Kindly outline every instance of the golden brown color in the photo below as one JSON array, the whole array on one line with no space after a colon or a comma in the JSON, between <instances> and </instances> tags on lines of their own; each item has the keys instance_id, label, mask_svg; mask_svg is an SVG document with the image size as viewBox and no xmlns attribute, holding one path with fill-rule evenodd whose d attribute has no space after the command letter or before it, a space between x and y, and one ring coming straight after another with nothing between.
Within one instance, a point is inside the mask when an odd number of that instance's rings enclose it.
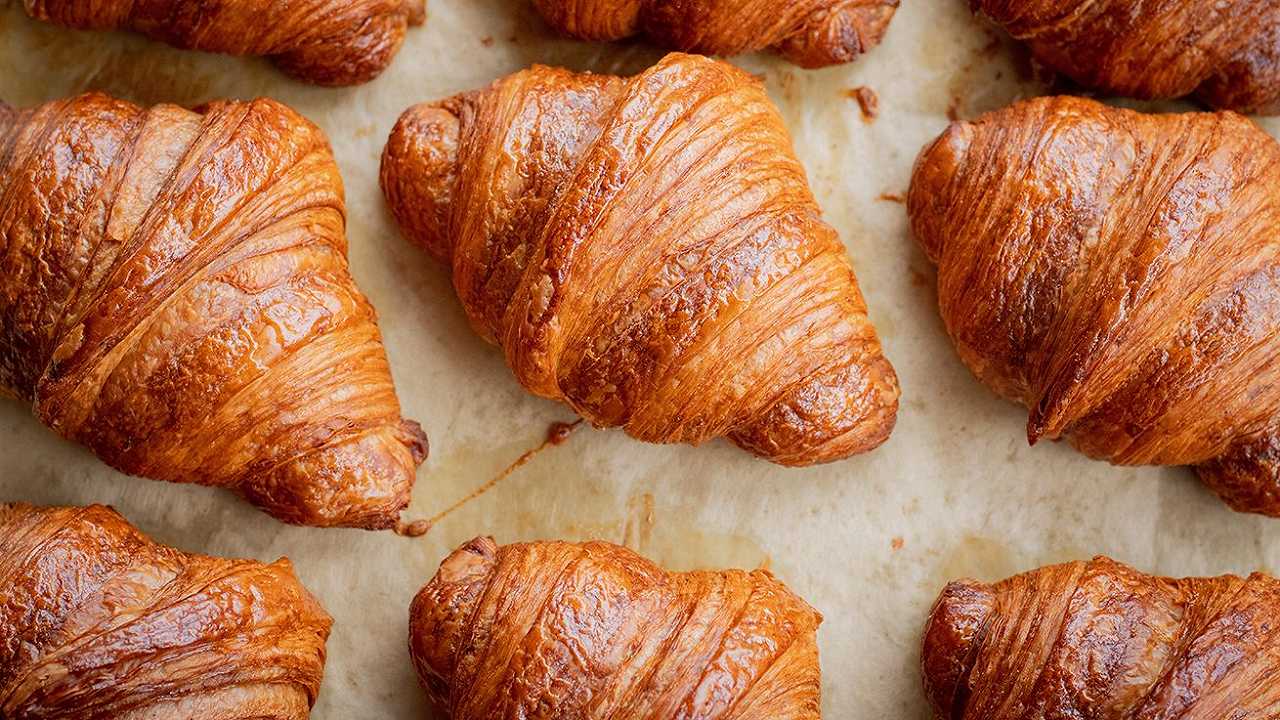
<instances>
[{"instance_id":1,"label":"golden brown color","mask_svg":"<svg viewBox=\"0 0 1280 720\"><path fill-rule=\"evenodd\" d=\"M694 53L725 56L770 49L803 67L814 68L850 62L880 43L900 2L896 0L665 0L531 0L549 24L562 33L585 40L612 41L640 35L665 48Z\"/></svg>"},{"instance_id":2,"label":"golden brown color","mask_svg":"<svg viewBox=\"0 0 1280 720\"><path fill-rule=\"evenodd\" d=\"M601 542L578 544L551 542L497 546L491 538L477 538L454 551L415 599L410 610L410 650L421 679L436 706L454 720L494 720L517 717L631 720L673 718L696 720L812 720L820 718L820 677L816 632L822 617L765 570L669 573L623 547Z\"/></svg>"},{"instance_id":3,"label":"golden brown color","mask_svg":"<svg viewBox=\"0 0 1280 720\"><path fill-rule=\"evenodd\" d=\"M565 402L597 426L619 426L643 441L697 443L720 435L773 462L798 466L837 459L876 447L890 434L897 411L898 381L882 352L837 233L823 221L778 114L757 80L725 63L673 54L643 74L629 79L534 67L479 91L408 109L393 132L383 157L382 182L389 204L407 235L452 269L454 285L477 332L502 347L519 381L533 393Z\"/></svg>"},{"instance_id":4,"label":"golden brown color","mask_svg":"<svg viewBox=\"0 0 1280 720\"><path fill-rule=\"evenodd\" d=\"M1101 556L1091 561L1047 567L991 585L966 580L949 584L936 603L924 633L923 668L925 689L939 720L1149 720L1179 718L1186 720L1260 720L1280 717L1280 628L1274 621L1280 605L1280 583L1268 576L1173 579L1146 575Z\"/></svg>"},{"instance_id":5,"label":"golden brown color","mask_svg":"<svg viewBox=\"0 0 1280 720\"><path fill-rule=\"evenodd\" d=\"M96 93L20 111L0 107L0 391L31 405L42 422L127 474L230 488L281 520L301 524L386 528L395 527L427 448L418 424L401 419L373 310L347 270L343 189L328 143L317 127L275 101L217 103L195 112L164 105L146 109Z\"/></svg>"},{"instance_id":6,"label":"golden brown color","mask_svg":"<svg viewBox=\"0 0 1280 720\"><path fill-rule=\"evenodd\" d=\"M109 507L39 508L26 505L0 505L0 716L8 720L305 720L319 692L331 619L295 577L286 558L271 564L188 554L151 542Z\"/></svg>"},{"instance_id":7,"label":"golden brown color","mask_svg":"<svg viewBox=\"0 0 1280 720\"><path fill-rule=\"evenodd\" d=\"M918 159L908 201L912 226L926 253L938 266L939 303L945 324L964 362L989 388L1030 408L1028 438L1065 438L1084 453L1119 464L1196 465L1202 479L1236 509L1280 516L1280 211L1280 145L1249 121L1233 113L1150 116L1074 98L1044 98L1015 105L972 122L954 124Z\"/></svg>"},{"instance_id":8,"label":"golden brown color","mask_svg":"<svg viewBox=\"0 0 1280 720\"><path fill-rule=\"evenodd\" d=\"M37 19L79 29L134 31L181 48L237 55L268 56L290 76L315 84L337 86L368 82L385 70L401 46L408 26L425 22L425 0L199 0L23 0L27 13Z\"/></svg>"},{"instance_id":9,"label":"golden brown color","mask_svg":"<svg viewBox=\"0 0 1280 720\"><path fill-rule=\"evenodd\" d=\"M1084 85L1111 93L1148 99L1175 98L1194 94L1215 107L1245 112L1280 113L1280 5L1273 0L1232 0L1226 3L1195 0L970 0L971 6L1007 29L1014 37L1027 41L1037 60Z\"/></svg>"}]
</instances>

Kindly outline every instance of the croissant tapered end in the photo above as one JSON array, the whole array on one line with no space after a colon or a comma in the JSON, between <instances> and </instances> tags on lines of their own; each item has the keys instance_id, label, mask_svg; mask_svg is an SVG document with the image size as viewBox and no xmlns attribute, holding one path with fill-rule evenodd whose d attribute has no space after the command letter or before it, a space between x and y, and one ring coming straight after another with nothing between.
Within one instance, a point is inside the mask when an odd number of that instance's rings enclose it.
<instances>
[{"instance_id":1,"label":"croissant tapered end","mask_svg":"<svg viewBox=\"0 0 1280 720\"><path fill-rule=\"evenodd\" d=\"M988 586L973 581L965 580L948 584L934 605L925 627L922 666L926 694L938 718L961 717L967 698L969 674L992 614L995 610L995 598Z\"/></svg>"},{"instance_id":2,"label":"croissant tapered end","mask_svg":"<svg viewBox=\"0 0 1280 720\"><path fill-rule=\"evenodd\" d=\"M88 447L114 468L138 476L229 488L286 522L320 526L395 528L428 445L418 423L402 418L373 308L356 286L347 266L343 188L328 142L319 128L276 101L215 102L194 112L168 105L144 108L100 94L89 94L18 112L0 111L0 192L9 202L0 212L0 233L13 251L0 259L0 372L0 390L31 404L38 418L55 431Z\"/></svg>"},{"instance_id":3,"label":"croissant tapered end","mask_svg":"<svg viewBox=\"0 0 1280 720\"><path fill-rule=\"evenodd\" d=\"M459 170L457 161L460 126L457 101L437 104L423 104L412 107L403 113L395 126L383 151L380 174L380 183L389 206L405 235L446 266L451 266L453 244L448 232L453 190Z\"/></svg>"},{"instance_id":4,"label":"croissant tapered end","mask_svg":"<svg viewBox=\"0 0 1280 720\"><path fill-rule=\"evenodd\" d=\"M193 4L186 0L151 0L143 4L127 0L108 0L87 4L79 0L25 0L25 9L36 19L80 29L131 30L180 48L239 55L270 57L283 71L302 81L329 86L347 86L371 81L386 69L402 45L408 26L421 25L426 19L426 0L312 0L308 2L230 2Z\"/></svg>"},{"instance_id":5,"label":"croissant tapered end","mask_svg":"<svg viewBox=\"0 0 1280 720\"><path fill-rule=\"evenodd\" d=\"M862 0L861 2L847 3L834 10L814 14L799 31L777 43L776 50L789 60L802 67L812 69L851 62L881 43L898 8L899 0Z\"/></svg>"},{"instance_id":6,"label":"croissant tapered end","mask_svg":"<svg viewBox=\"0 0 1280 720\"><path fill-rule=\"evenodd\" d=\"M930 618L924 638L924 681L938 720L1052 718L1235 718L1257 720L1274 717L1280 708L1280 689L1274 681L1280 669L1280 631L1273 619L1280 608L1280 583L1268 576L1172 579L1147 575L1100 556L1091 561L1049 566L990 585L966 581L948 585Z\"/></svg>"},{"instance_id":7,"label":"croissant tapered end","mask_svg":"<svg viewBox=\"0 0 1280 720\"><path fill-rule=\"evenodd\" d=\"M0 612L0 693L6 718L57 718L61 720L154 720L176 718L306 720L319 693L332 619L296 579L288 559L269 564L188 554L152 542L109 507L45 508L22 504L0 505L0 580L4 589Z\"/></svg>"},{"instance_id":8,"label":"croissant tapered end","mask_svg":"<svg viewBox=\"0 0 1280 720\"><path fill-rule=\"evenodd\" d=\"M930 260L937 264L942 256L942 244L953 229L949 225L952 221L945 212L945 190L965 162L973 129L970 123L954 122L936 139L922 150L914 165L907 201L908 212L914 235Z\"/></svg>"},{"instance_id":9,"label":"croissant tapered end","mask_svg":"<svg viewBox=\"0 0 1280 720\"><path fill-rule=\"evenodd\" d=\"M839 459L874 448L890 436L900 395L838 235L822 218L781 120L759 81L731 65L697 56L674 54L632 79L533 67L476 92L408 109L395 126L383 154L381 181L389 206L407 236L450 267L455 288L476 331L502 348L519 381L534 394L561 400L598 426L619 426L643 441L692 443L724 436L761 457L786 465L807 465Z\"/></svg>"},{"instance_id":10,"label":"croissant tapered end","mask_svg":"<svg viewBox=\"0 0 1280 720\"><path fill-rule=\"evenodd\" d=\"M627 549L606 543L544 542L499 546L490 538L477 538L453 552L414 600L410 610L410 650L421 679L436 706L450 718L495 719L535 710L546 717L612 718L618 720L679 716L709 720L753 717L783 720L819 720L821 687L816 636L821 616L766 571L669 573Z\"/></svg>"},{"instance_id":11,"label":"croissant tapered end","mask_svg":"<svg viewBox=\"0 0 1280 720\"><path fill-rule=\"evenodd\" d=\"M721 2L667 2L656 0L532 0L546 21L563 34L586 40L619 40L640 34L662 47L691 53L726 56L769 49L808 69L850 62L880 43L899 4L899 0L778 0L746 6Z\"/></svg>"}]
</instances>

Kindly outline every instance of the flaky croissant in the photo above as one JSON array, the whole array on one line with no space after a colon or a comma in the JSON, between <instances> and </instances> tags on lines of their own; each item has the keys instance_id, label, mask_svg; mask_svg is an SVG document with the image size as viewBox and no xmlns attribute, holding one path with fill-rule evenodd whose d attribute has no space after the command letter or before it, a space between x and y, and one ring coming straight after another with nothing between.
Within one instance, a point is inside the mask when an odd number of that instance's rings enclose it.
<instances>
[{"instance_id":1,"label":"flaky croissant","mask_svg":"<svg viewBox=\"0 0 1280 720\"><path fill-rule=\"evenodd\" d=\"M1146 575L1101 556L1091 561L1046 567L990 585L967 580L949 584L936 603L925 630L922 666L927 695L939 720L1154 720L1158 718L1258 720L1280 717L1280 627L1274 622L1280 607L1280 582L1268 576L1173 579Z\"/></svg>"},{"instance_id":2,"label":"flaky croissant","mask_svg":"<svg viewBox=\"0 0 1280 720\"><path fill-rule=\"evenodd\" d=\"M77 29L131 30L180 48L238 55L267 56L289 75L314 84L334 86L353 85L374 79L389 65L402 44L408 27L425 22L425 0L165 0L22 0L28 14L34 18Z\"/></svg>"},{"instance_id":3,"label":"flaky croissant","mask_svg":"<svg viewBox=\"0 0 1280 720\"><path fill-rule=\"evenodd\" d=\"M822 617L765 570L669 573L627 549L607 543L542 542L499 546L490 538L477 538L454 551L413 601L410 613L410 652L421 679L435 705L453 720L494 720L517 717L629 720L676 718L692 720L815 720L820 718L820 676L816 632Z\"/></svg>"},{"instance_id":4,"label":"flaky croissant","mask_svg":"<svg viewBox=\"0 0 1280 720\"><path fill-rule=\"evenodd\" d=\"M1280 145L1250 122L1234 113L1148 116L1073 97L1023 102L968 123L956 123L920 155L907 205L915 234L938 269L939 305L947 328L964 362L989 388L1030 408L1028 438L1065 438L1088 455L1124 465L1196 465L1202 479L1236 509L1280 516L1280 192Z\"/></svg>"},{"instance_id":5,"label":"flaky croissant","mask_svg":"<svg viewBox=\"0 0 1280 720\"><path fill-rule=\"evenodd\" d=\"M640 35L663 47L694 53L725 56L770 49L803 67L814 68L850 62L880 43L899 4L899 0L695 0L531 0L549 24L562 33L585 40L612 41Z\"/></svg>"},{"instance_id":6,"label":"flaky croissant","mask_svg":"<svg viewBox=\"0 0 1280 720\"><path fill-rule=\"evenodd\" d=\"M1007 29L1015 37L1027 41L1037 60L1084 85L1111 93L1147 99L1174 98L1194 94L1217 108L1273 114L1280 111L1280 5L1273 0L1233 0L1226 2L1191 0L970 0L971 6Z\"/></svg>"},{"instance_id":7,"label":"flaky croissant","mask_svg":"<svg viewBox=\"0 0 1280 720\"><path fill-rule=\"evenodd\" d=\"M288 559L269 564L188 554L152 542L108 507L40 508L27 505L0 505L0 718L16 720L305 720L319 692L331 619L295 577Z\"/></svg>"},{"instance_id":8,"label":"flaky croissant","mask_svg":"<svg viewBox=\"0 0 1280 720\"><path fill-rule=\"evenodd\" d=\"M518 380L532 393L563 401L598 426L619 426L643 441L697 443L720 435L775 463L802 465L833 460L876 447L890 434L897 411L897 376L884 358L841 242L821 215L779 116L759 81L725 63L674 53L643 74L627 79L538 67L502 79L487 89L412 108L401 117L384 152L381 183L391 208L407 235L452 269L455 287L477 332L502 347Z\"/></svg>"},{"instance_id":9,"label":"flaky croissant","mask_svg":"<svg viewBox=\"0 0 1280 720\"><path fill-rule=\"evenodd\" d=\"M394 527L409 498L417 466L426 454L426 438L416 423L402 419L372 308L347 271L343 187L326 139L318 128L273 100L215 103L197 113L166 105L146 109L94 93L19 112L0 106L0 390L30 404L45 425L83 444L120 471L157 479L229 487L282 521L321 526Z\"/></svg>"}]
</instances>

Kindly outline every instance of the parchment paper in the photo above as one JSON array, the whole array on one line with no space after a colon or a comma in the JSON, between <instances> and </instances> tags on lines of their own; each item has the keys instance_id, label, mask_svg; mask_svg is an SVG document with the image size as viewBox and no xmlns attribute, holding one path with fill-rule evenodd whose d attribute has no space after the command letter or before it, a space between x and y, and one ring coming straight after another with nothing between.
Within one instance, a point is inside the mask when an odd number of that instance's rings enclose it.
<instances>
[{"instance_id":1,"label":"parchment paper","mask_svg":"<svg viewBox=\"0 0 1280 720\"><path fill-rule=\"evenodd\" d=\"M18 402L0 402L0 499L62 504L110 503L155 538L188 550L269 560L286 554L336 620L316 720L432 717L410 667L406 646L407 605L449 549L478 534L492 534L501 542L548 538L620 541L671 568L767 565L827 616L821 631L825 713L850 720L928 717L917 674L919 633L926 611L946 580L967 575L990 580L1043 564L1104 553L1147 570L1176 575L1275 570L1280 562L1280 522L1231 513L1184 469L1121 469L1085 459L1064 446L1025 444L1026 411L998 399L973 379L954 354L937 314L933 270L908 234L903 205L878 196L905 192L914 156L947 122L948 110L964 118L1046 90L1029 73L1025 55L970 15L963 0L906 0L883 45L853 65L805 72L769 56L735 60L763 76L787 120L819 201L847 244L888 356L902 378L902 410L892 440L872 454L812 470L786 470L757 460L721 441L699 448L644 445L617 431L581 430L415 541L384 533L285 527L222 491L126 478L47 431ZM27 106L93 87L141 102L196 103L219 97L273 96L300 110L327 130L346 180L352 271L377 308L405 414L426 426L433 446L406 519L429 516L466 494L542 439L551 421L572 419L570 411L522 391L495 350L471 333L444 271L398 236L377 187L378 154L398 114L410 104L481 86L534 62L613 72L636 72L662 55L645 46L581 44L554 38L522 0L431 0L428 25L413 32L391 70L373 84L346 90L317 89L290 81L265 62L183 52L125 34L76 33L29 21L14 0L0 0L0 99ZM846 91L866 84L880 95L880 118L867 124Z\"/></svg>"}]
</instances>

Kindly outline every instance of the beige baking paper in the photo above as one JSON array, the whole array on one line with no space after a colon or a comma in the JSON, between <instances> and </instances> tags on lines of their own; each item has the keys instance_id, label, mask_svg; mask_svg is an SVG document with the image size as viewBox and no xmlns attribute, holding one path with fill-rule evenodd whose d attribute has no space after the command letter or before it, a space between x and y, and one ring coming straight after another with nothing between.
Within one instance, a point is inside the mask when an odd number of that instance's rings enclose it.
<instances>
[{"instance_id":1,"label":"beige baking paper","mask_svg":"<svg viewBox=\"0 0 1280 720\"><path fill-rule=\"evenodd\" d=\"M324 686L314 716L319 720L431 718L409 663L406 646L407 604L450 549L480 533L502 541L601 538L623 543L672 568L766 565L826 615L821 634L825 713L846 720L928 717L917 674L919 630L931 602L947 579L967 575L989 580L1046 563L1105 553L1148 570L1180 576L1280 567L1280 522L1231 513L1182 469L1119 469L1085 459L1062 445L1026 446L1025 410L1005 403L976 383L954 354L935 310L933 271L910 237L903 206L880 196L905 192L914 155L946 125L948 112L966 117L1042 91L1012 46L970 16L963 0L905 0L883 46L850 66L805 72L768 56L737 60L768 79L828 219L842 234L903 392L900 419L890 442L870 455L815 469L789 471L752 458L723 441L698 448L643 445L616 431L581 430L416 540L359 531L287 528L222 491L126 478L44 429L18 402L0 401L0 499L63 504L110 503L157 539L194 551L272 559L285 554L336 619ZM565 408L522 392L496 352L471 332L443 270L399 237L377 187L378 158L388 131L405 106L483 85L534 62L613 72L635 72L661 56L649 47L582 44L553 38L522 0L432 0L427 27L413 31L392 68L376 82L349 90L315 89L290 81L265 62L187 53L126 35L71 32L29 21L17 2L0 0L0 99L26 106L95 87L141 102L196 103L219 97L273 96L300 110L327 130L346 180L352 272L377 307L405 414L423 422L433 446L406 518L426 517L459 499L542 439L550 422L573 418ZM847 91L865 84L880 95L880 119L867 124Z\"/></svg>"}]
</instances>

